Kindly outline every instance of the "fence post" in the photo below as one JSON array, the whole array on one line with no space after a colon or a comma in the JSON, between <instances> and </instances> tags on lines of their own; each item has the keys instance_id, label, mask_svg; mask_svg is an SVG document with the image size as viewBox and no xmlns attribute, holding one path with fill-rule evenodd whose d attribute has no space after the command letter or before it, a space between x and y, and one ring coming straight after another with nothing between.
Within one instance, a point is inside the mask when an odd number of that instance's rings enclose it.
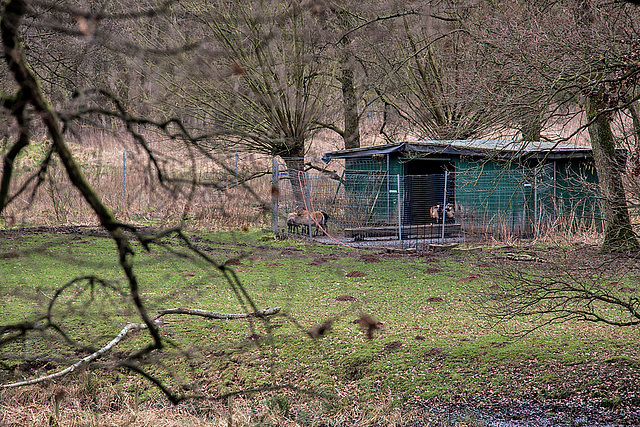
<instances>
[{"instance_id":1,"label":"fence post","mask_svg":"<svg viewBox=\"0 0 640 427\"><path fill-rule=\"evenodd\" d=\"M558 214L557 201L557 183L556 166L556 162L554 159L553 164L553 197L554 219L554 223L557 218Z\"/></svg>"},{"instance_id":2,"label":"fence post","mask_svg":"<svg viewBox=\"0 0 640 427\"><path fill-rule=\"evenodd\" d=\"M537 167L534 171L534 186L533 190L534 206L534 237L538 238L539 234L539 228L538 207L538 197L537 192L538 188L538 179L537 181L539 170L540 172L540 167Z\"/></svg>"},{"instance_id":3,"label":"fence post","mask_svg":"<svg viewBox=\"0 0 640 427\"><path fill-rule=\"evenodd\" d=\"M401 244L402 242L402 217L401 198L400 193L401 195L400 186L400 174L396 174L397 180L397 196L398 218L398 237Z\"/></svg>"},{"instance_id":4,"label":"fence post","mask_svg":"<svg viewBox=\"0 0 640 427\"><path fill-rule=\"evenodd\" d=\"M239 218L239 190L238 165L238 152L236 149L235 154L235 166L236 186L236 218Z\"/></svg>"},{"instance_id":5,"label":"fence post","mask_svg":"<svg viewBox=\"0 0 640 427\"><path fill-rule=\"evenodd\" d=\"M125 220L128 220L127 203L127 190L126 169L126 152L123 152L123 168L124 188L124 216Z\"/></svg>"},{"instance_id":6,"label":"fence post","mask_svg":"<svg viewBox=\"0 0 640 427\"><path fill-rule=\"evenodd\" d=\"M386 159L386 173L387 199L387 215L389 219L390 220L392 216L390 205L390 164L389 155L387 152Z\"/></svg>"},{"instance_id":7,"label":"fence post","mask_svg":"<svg viewBox=\"0 0 640 427\"><path fill-rule=\"evenodd\" d=\"M310 241L314 240L313 239L312 230L311 207L311 202L309 186L309 177L307 171L304 174L305 179L304 182L305 184L302 190L303 192L303 197L306 201L305 204L308 214L308 229Z\"/></svg>"},{"instance_id":8,"label":"fence post","mask_svg":"<svg viewBox=\"0 0 640 427\"><path fill-rule=\"evenodd\" d=\"M277 235L278 229L278 225L279 193L280 195L279 186L279 166L277 161L274 156L272 159L272 205L271 209L272 213L272 225L271 223L273 233Z\"/></svg>"},{"instance_id":9,"label":"fence post","mask_svg":"<svg viewBox=\"0 0 640 427\"><path fill-rule=\"evenodd\" d=\"M444 243L445 235L446 210L447 200L447 190L448 172L449 171L445 170L444 179L444 195L443 199L442 218L442 228L441 243Z\"/></svg>"}]
</instances>

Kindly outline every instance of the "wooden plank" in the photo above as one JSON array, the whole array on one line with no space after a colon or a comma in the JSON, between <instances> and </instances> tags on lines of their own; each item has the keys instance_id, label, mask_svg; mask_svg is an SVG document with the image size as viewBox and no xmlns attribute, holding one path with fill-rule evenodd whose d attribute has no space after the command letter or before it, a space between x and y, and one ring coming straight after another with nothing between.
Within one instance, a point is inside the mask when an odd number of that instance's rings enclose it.
<instances>
[{"instance_id":1,"label":"wooden plank","mask_svg":"<svg viewBox=\"0 0 640 427\"><path fill-rule=\"evenodd\" d=\"M350 238L383 237L387 237L398 236L398 226L378 226L376 227L370 227L348 228L344 230L345 237ZM402 227L402 238L437 238L442 236L442 224L426 224L424 225L408 225ZM461 224L445 224L445 237L457 235L461 232Z\"/></svg>"}]
</instances>

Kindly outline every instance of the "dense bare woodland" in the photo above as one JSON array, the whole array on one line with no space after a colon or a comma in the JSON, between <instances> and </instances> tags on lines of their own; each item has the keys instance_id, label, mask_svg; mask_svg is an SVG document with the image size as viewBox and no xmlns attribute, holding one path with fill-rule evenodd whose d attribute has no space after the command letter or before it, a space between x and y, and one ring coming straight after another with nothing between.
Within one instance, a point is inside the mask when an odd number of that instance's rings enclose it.
<instances>
[{"instance_id":1,"label":"dense bare woodland","mask_svg":"<svg viewBox=\"0 0 640 427\"><path fill-rule=\"evenodd\" d=\"M341 148L406 139L465 139L479 137L512 137L528 140L592 142L596 154L608 226L603 247L612 251L634 244L624 197L635 198L636 191L624 191L622 173L611 158L614 146L628 148L629 170L637 170L636 57L636 6L625 2L575 2L562 3L382 2L375 6L316 2L272 3L138 3L134 10L117 3L86 5L31 3L18 34L23 38L25 56L50 104L57 112L69 139L81 141L97 129L111 132L122 141L128 131L169 151L203 154L220 158L220 154L237 149L285 158L290 169L304 170L304 158L315 146ZM6 68L2 79L7 95L16 84ZM147 133L154 124L160 126L166 137ZM4 136L17 125L5 119ZM628 183L631 190L635 181L632 173Z\"/></svg>"},{"instance_id":2,"label":"dense bare woodland","mask_svg":"<svg viewBox=\"0 0 640 427\"><path fill-rule=\"evenodd\" d=\"M218 171L234 175L233 153L279 157L294 172L311 167L304 159L328 149L349 148L408 139L455 139L498 138L559 143L592 144L606 226L599 249L605 253L635 253L639 246L635 233L640 199L640 32L640 7L633 2L589 0L541 1L277 1L149 1L133 2L1 0L0 25L4 61L0 69L0 152L4 158L0 188L0 211L19 203L26 219L38 193L71 186L91 217L115 243L115 252L126 286L120 290L98 276L70 278L52 301L50 310L39 318L16 323L5 319L0 326L0 348L9 346L45 329L93 361L109 350L73 342L51 316L57 297L69 288L119 293L137 319L121 331L121 340L132 328L145 333L113 366L141 376L160 389L172 403L220 398L173 391L156 372L155 355L172 344L160 334L160 321L149 313L139 290L139 271L133 254L155 247L215 269L226 281L248 316L255 316L268 327L270 314L257 307L232 269L199 249L183 232L201 184L223 191L230 183L220 179L204 183L195 177L203 158ZM102 151L118 143L165 202L178 219L161 230L146 230L115 217L114 206L97 188L81 160L86 150ZM570 285L565 293L553 287L558 284L546 276L538 282L540 295L554 288L554 299L564 301L582 298L623 308L630 318L624 325L636 325L640 319L637 299L611 298ZM278 196L278 188L258 188L254 181L270 172L257 167L236 180L261 216ZM531 290L526 278L517 295L495 295L510 310ZM182 244L178 254L165 242L169 236ZM616 154L616 148L627 149L624 166ZM5 386L14 382L9 372L1 376ZM295 198L302 205L302 189L298 188ZM568 317L582 313L580 303ZM533 297L534 303L546 303L545 297Z\"/></svg>"}]
</instances>

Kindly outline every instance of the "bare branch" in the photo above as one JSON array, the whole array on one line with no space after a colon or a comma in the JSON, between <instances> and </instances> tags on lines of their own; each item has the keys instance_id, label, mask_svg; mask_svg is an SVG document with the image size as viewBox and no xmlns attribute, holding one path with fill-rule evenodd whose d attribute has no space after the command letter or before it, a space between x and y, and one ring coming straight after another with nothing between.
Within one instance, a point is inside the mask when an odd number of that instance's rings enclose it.
<instances>
[{"instance_id":1,"label":"bare branch","mask_svg":"<svg viewBox=\"0 0 640 427\"><path fill-rule=\"evenodd\" d=\"M96 359L108 351L122 340L131 330L140 330L146 328L146 324L136 323L128 323L113 340L99 350L84 358L65 369L56 373L30 380L7 384L0 385L3 388L17 387L34 384L61 377L76 370L81 367Z\"/></svg>"},{"instance_id":2,"label":"bare branch","mask_svg":"<svg viewBox=\"0 0 640 427\"><path fill-rule=\"evenodd\" d=\"M199 316L214 319L226 320L233 319L243 319L251 317L262 317L274 315L280 312L281 307L275 307L275 308L259 310L249 313L240 313L230 314L198 309L193 309L177 308L161 310L154 318L154 320L158 319L168 314L183 314Z\"/></svg>"}]
</instances>

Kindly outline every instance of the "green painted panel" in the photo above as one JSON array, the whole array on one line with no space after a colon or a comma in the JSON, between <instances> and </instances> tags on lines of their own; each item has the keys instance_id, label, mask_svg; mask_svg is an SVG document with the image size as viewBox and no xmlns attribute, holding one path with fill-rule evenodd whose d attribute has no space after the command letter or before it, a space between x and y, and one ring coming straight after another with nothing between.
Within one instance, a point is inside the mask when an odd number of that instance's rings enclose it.
<instances>
[{"instance_id":1,"label":"green painted panel","mask_svg":"<svg viewBox=\"0 0 640 427\"><path fill-rule=\"evenodd\" d=\"M555 200L558 217L573 229L577 227L594 227L598 230L602 230L604 222L601 213L598 180L594 162L574 162L565 161L556 163L556 175Z\"/></svg>"},{"instance_id":2,"label":"green painted panel","mask_svg":"<svg viewBox=\"0 0 640 427\"><path fill-rule=\"evenodd\" d=\"M470 232L486 232L510 234L525 234L533 232L534 222L533 209L534 203L534 175L532 170L528 167L516 164L488 162L482 162L460 159L456 164L456 177L455 182L456 192L457 217Z\"/></svg>"},{"instance_id":3,"label":"green painted panel","mask_svg":"<svg viewBox=\"0 0 640 427\"><path fill-rule=\"evenodd\" d=\"M597 176L592 162L562 160L538 165L459 158L450 160L454 168L453 184L456 209L455 221L461 224L466 231L474 233L490 233L502 235L532 235L547 226L566 225L570 230L579 227L602 227ZM388 157L346 159L342 184L351 206L352 214L360 224L397 224L399 209L404 212L403 221L411 222L415 211L424 216L420 202L424 199L425 213L429 208L431 194L423 187L417 194L405 194L412 186L404 186L410 172L414 178L423 170L431 170L426 163L415 164L404 161L393 155ZM406 200L418 201L418 205L411 204L408 212ZM437 159L442 165L447 159ZM421 163L430 159L420 159Z\"/></svg>"}]
</instances>

